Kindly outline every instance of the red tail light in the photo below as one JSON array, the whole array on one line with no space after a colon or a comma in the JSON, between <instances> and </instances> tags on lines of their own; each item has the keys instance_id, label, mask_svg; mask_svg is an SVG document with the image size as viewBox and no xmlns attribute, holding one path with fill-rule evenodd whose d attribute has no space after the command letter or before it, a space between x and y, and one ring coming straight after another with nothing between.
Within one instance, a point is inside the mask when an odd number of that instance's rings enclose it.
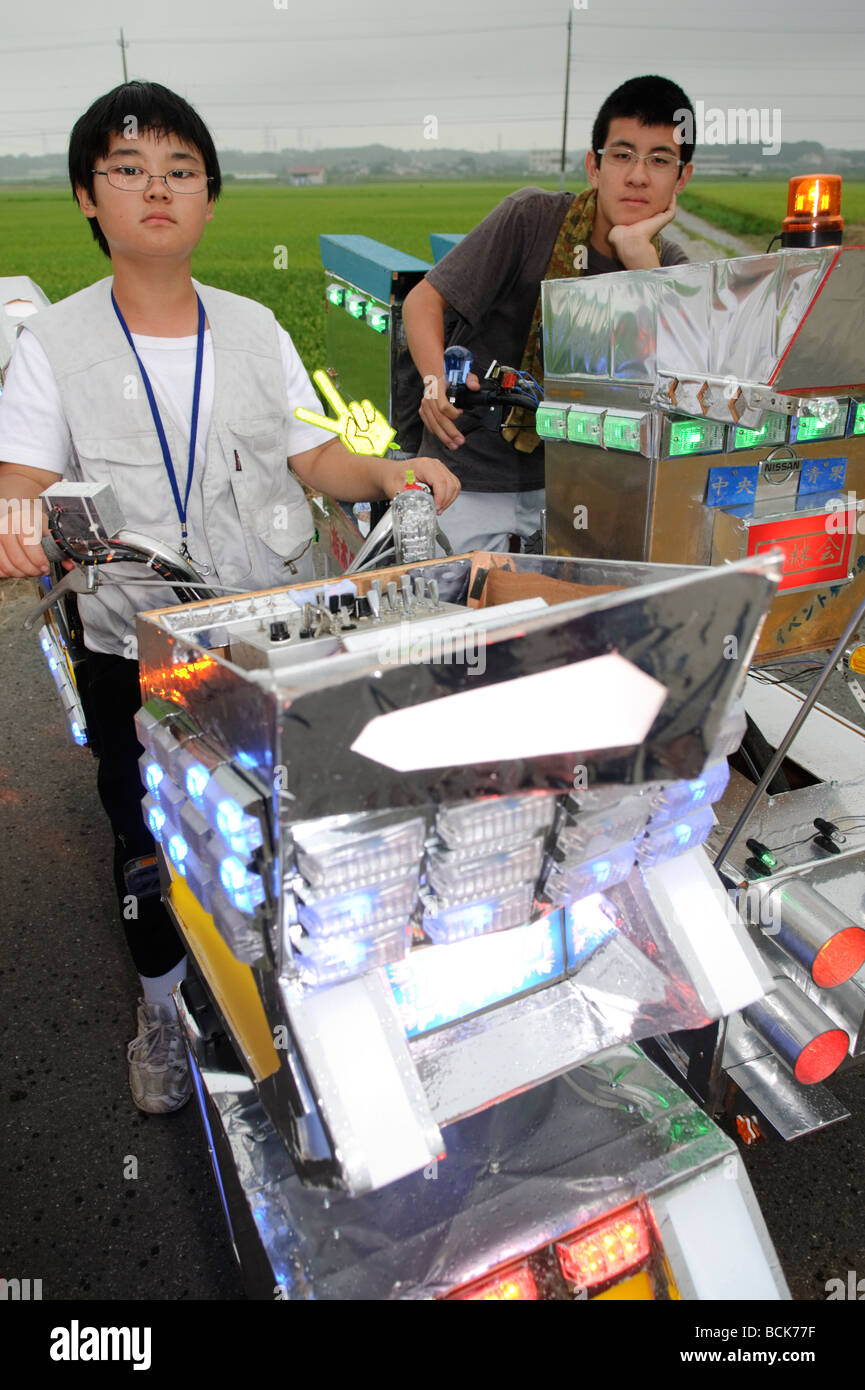
<instances>
[{"instance_id":1,"label":"red tail light","mask_svg":"<svg viewBox=\"0 0 865 1390\"><path fill-rule=\"evenodd\" d=\"M613 1214L589 1229L556 1244L555 1248L564 1277L579 1288L586 1289L619 1277L648 1258L650 1253L649 1231L642 1212L637 1205Z\"/></svg>"},{"instance_id":2,"label":"red tail light","mask_svg":"<svg viewBox=\"0 0 865 1390\"><path fill-rule=\"evenodd\" d=\"M478 1283L466 1287L450 1295L451 1299L465 1301L502 1301L537 1300L539 1296L535 1281L528 1264L524 1263L504 1273L498 1273Z\"/></svg>"}]
</instances>

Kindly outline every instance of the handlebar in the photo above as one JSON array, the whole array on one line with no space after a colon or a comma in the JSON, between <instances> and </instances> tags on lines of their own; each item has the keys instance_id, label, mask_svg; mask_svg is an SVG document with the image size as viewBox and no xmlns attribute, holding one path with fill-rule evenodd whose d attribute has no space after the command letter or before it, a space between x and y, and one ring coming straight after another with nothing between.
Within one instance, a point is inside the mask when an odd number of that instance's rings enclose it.
<instances>
[{"instance_id":1,"label":"handlebar","mask_svg":"<svg viewBox=\"0 0 865 1390\"><path fill-rule=\"evenodd\" d=\"M501 406L510 408L515 407L536 411L539 403L534 397L526 393L498 387L480 387L477 391L463 385L448 388L447 399L457 410L480 406L486 406L491 409Z\"/></svg>"}]
</instances>

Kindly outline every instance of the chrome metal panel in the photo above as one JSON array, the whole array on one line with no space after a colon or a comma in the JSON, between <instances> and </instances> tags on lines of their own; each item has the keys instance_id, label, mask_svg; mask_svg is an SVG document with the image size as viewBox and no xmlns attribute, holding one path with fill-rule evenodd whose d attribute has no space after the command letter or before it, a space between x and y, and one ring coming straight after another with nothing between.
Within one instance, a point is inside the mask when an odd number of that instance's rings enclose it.
<instances>
[{"instance_id":1,"label":"chrome metal panel","mask_svg":"<svg viewBox=\"0 0 865 1390\"><path fill-rule=\"evenodd\" d=\"M747 1096L782 1139L791 1140L830 1124L849 1118L849 1113L824 1084L801 1085L787 1067L748 1024L740 1013L728 1019L724 1050L724 1067L730 1078Z\"/></svg>"},{"instance_id":2,"label":"chrome metal panel","mask_svg":"<svg viewBox=\"0 0 865 1390\"><path fill-rule=\"evenodd\" d=\"M661 1031L695 1028L761 996L772 980L740 921L726 910L727 899L701 847L642 875L638 870L606 895L620 913L618 932L588 957L566 981L504 1007L410 1042L410 1049L437 1120L444 1125L473 1112L498 1095L532 1086L595 1054L615 1037L647 1038Z\"/></svg>"},{"instance_id":3,"label":"chrome metal panel","mask_svg":"<svg viewBox=\"0 0 865 1390\"><path fill-rule=\"evenodd\" d=\"M862 306L865 301L865 255L862 248L842 248L809 314L806 328L795 337L786 356L779 365L774 383L781 391L796 391L818 387L856 387L865 381L865 372L861 351L862 329ZM858 353L851 350L854 343L861 344Z\"/></svg>"},{"instance_id":4,"label":"chrome metal panel","mask_svg":"<svg viewBox=\"0 0 865 1390\"><path fill-rule=\"evenodd\" d=\"M297 668L242 670L206 645L217 637L223 648L251 617L272 616L285 594L251 595L166 610L140 618L143 689L181 706L216 749L241 767L269 802L273 885L284 884L292 824L322 815L404 807L425 815L437 805L493 792L572 789L575 759L586 767L589 783L628 784L695 776L702 770L736 700L777 573L773 559L717 571L532 557L493 557L520 572L623 586L619 591L551 606L517 620L505 614L487 641L485 670L447 664L380 664L375 649L339 652ZM427 1100L380 976L367 975L350 985L310 991L298 983L287 943L292 894L280 891L262 927L275 972L262 968L253 975L269 1026L287 1034L279 1068L261 1087L262 1100L307 1176L323 1164L322 1179L360 1191L425 1165L444 1147L431 1113L451 1116L450 1101ZM663 685L667 695L642 745L622 748L570 749L554 756L515 758L402 773L351 750L360 733L379 715L587 661L611 652ZM455 1028L455 1084L467 1092L454 1113L464 1113L566 1068L616 1041L703 1022L719 1002L714 980L692 983L687 965L663 928L634 922L634 940L622 932L581 969L578 981L528 999L500 1005L466 1027L485 1055L481 1066ZM472 560L456 558L422 566L426 578L437 577L444 602L466 599ZM532 1034L533 1058L523 1040L504 1069L492 1057L497 1030L514 1033L532 1010L545 1026ZM741 639L735 658L726 660L725 639L732 629ZM563 1028L545 1025L561 1009ZM373 1103L377 1079L381 1094L380 1116ZM373 576L356 576L361 593Z\"/></svg>"},{"instance_id":5,"label":"chrome metal panel","mask_svg":"<svg viewBox=\"0 0 865 1390\"><path fill-rule=\"evenodd\" d=\"M545 445L545 467L548 549L552 555L579 555L593 559L620 559L628 561L644 561L649 557L646 545L646 521L651 512L653 464L642 456L615 452L573 443L547 441ZM585 507L585 513L577 512L578 507Z\"/></svg>"},{"instance_id":6,"label":"chrome metal panel","mask_svg":"<svg viewBox=\"0 0 865 1390\"><path fill-rule=\"evenodd\" d=\"M847 248L839 259L835 247L801 250L572 280L545 281L542 287L545 372L548 378L587 378L657 384L661 373L685 377L730 377L738 382L771 383L779 363L800 329L827 272L837 260L833 293L851 295L851 304L859 303L865 254L861 248ZM838 332L828 340L825 333L806 351L809 333L802 333L802 369L809 368L799 386L834 386L847 378L838 369L857 349L859 329L845 317Z\"/></svg>"},{"instance_id":7,"label":"chrome metal panel","mask_svg":"<svg viewBox=\"0 0 865 1390\"><path fill-rule=\"evenodd\" d=\"M244 1079L208 1065L194 1029L187 1039L200 1072L203 1089L222 1128L214 1156L229 1162L238 1181L224 1185L235 1233L253 1225L273 1278L260 1276L250 1295L272 1300L276 1288L287 1300L427 1300L484 1275L497 1265L554 1240L634 1198L674 1192L688 1180L736 1161L735 1146L635 1047L612 1048L578 1070L451 1127L448 1159L361 1198L301 1185L280 1141Z\"/></svg>"},{"instance_id":8,"label":"chrome metal panel","mask_svg":"<svg viewBox=\"0 0 865 1390\"><path fill-rule=\"evenodd\" d=\"M822 1085L800 1086L775 1055L767 1054L726 1067L728 1075L783 1140L788 1141L848 1118L850 1112Z\"/></svg>"}]
</instances>

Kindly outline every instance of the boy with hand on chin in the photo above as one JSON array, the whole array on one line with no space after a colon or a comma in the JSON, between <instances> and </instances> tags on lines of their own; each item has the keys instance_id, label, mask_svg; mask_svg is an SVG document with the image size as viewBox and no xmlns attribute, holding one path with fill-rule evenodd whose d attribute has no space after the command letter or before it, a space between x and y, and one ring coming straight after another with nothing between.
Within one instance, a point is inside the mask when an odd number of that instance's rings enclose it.
<instances>
[{"instance_id":1,"label":"boy with hand on chin","mask_svg":"<svg viewBox=\"0 0 865 1390\"><path fill-rule=\"evenodd\" d=\"M484 428L485 410L450 406L443 376L444 347L461 344L474 354L474 369L467 382L474 390L493 360L527 371L542 384L540 287L543 280L674 265L688 260L679 247L660 233L675 216L676 197L691 179L693 146L681 141L683 130L693 130L693 110L684 90L664 77L646 76L626 81L605 100L594 123L585 165L590 187L578 195L524 188L506 198L432 269L406 297L403 314L409 352L427 387L419 411L424 428L420 452L435 454L457 473L464 491L442 525L456 552L475 549L507 550L512 533L527 540L538 531L544 498L544 451L528 411L513 411L501 433Z\"/></svg>"},{"instance_id":2,"label":"boy with hand on chin","mask_svg":"<svg viewBox=\"0 0 865 1390\"><path fill-rule=\"evenodd\" d=\"M157 84L132 81L99 98L76 124L70 140L69 169L75 198L112 266L112 275L27 320L9 367L0 406L0 505L17 510L62 477L113 485L128 527L185 552L210 586L256 590L312 577L313 522L300 484L347 501L390 499L405 485L404 464L348 451L337 438L294 416L297 405L319 411L319 401L289 337L269 310L253 301L193 282L189 260L212 216L221 181L215 148L204 122L182 98ZM88 653L81 691L93 751L99 759L98 787L115 835L114 878L121 906L127 893L123 871L129 861L154 850L141 815L141 785L133 717L140 704L135 638L135 613L171 603L171 591L158 585L108 583L78 600ZM186 975L184 950L161 902L139 901L137 920L123 923L142 986L137 1038L129 1045L130 1083L137 1106L156 1114L184 1105L191 1090L170 991ZM34 537L1 533L0 578L45 575L49 564ZM416 477L430 486L440 512L459 494L459 482L439 460L419 458L411 462Z\"/></svg>"}]
</instances>

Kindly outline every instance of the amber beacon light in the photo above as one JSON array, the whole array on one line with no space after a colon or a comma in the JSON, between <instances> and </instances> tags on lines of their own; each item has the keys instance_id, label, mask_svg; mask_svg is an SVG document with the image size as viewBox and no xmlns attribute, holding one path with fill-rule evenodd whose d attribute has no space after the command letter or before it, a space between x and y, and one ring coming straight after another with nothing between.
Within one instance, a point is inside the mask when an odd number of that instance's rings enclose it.
<instances>
[{"instance_id":1,"label":"amber beacon light","mask_svg":"<svg viewBox=\"0 0 865 1390\"><path fill-rule=\"evenodd\" d=\"M842 244L843 220L841 213L841 177L836 175L809 175L792 178L789 183L787 214L784 220L781 241L783 247L809 247Z\"/></svg>"}]
</instances>

